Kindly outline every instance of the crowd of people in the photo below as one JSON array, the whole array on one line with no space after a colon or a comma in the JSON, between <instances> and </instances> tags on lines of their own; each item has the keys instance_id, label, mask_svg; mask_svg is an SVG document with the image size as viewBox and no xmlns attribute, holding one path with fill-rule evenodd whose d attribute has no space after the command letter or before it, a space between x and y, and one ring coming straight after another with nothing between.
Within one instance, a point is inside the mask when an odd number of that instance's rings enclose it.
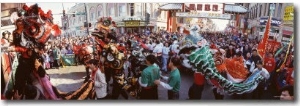
<instances>
[{"instance_id":1,"label":"crowd of people","mask_svg":"<svg viewBox=\"0 0 300 106\"><path fill-rule=\"evenodd\" d=\"M144 48L142 49L147 50L152 54L146 57L145 62L147 67L141 70L138 82L141 87L140 99L158 99L158 91L157 87L160 86L168 90L168 99L179 99L179 92L187 92L180 90L181 82L180 73L187 70L181 64L182 61L179 54L180 47L179 42L183 39L185 35L180 33L171 33L164 31L156 33L144 34L133 33L117 34L115 43L126 48L126 56L129 57L132 55L132 50ZM215 33L202 33L202 35L209 43L211 48L220 48L226 50L226 58L242 57L246 64L245 68L249 70L252 62L256 64L254 71L264 71L264 72L268 78L265 82L260 83L258 87L251 93L237 95L233 95L233 99L276 99L293 99L294 72L293 61L294 63L293 47L287 52L289 48L284 48L280 54L275 56L280 47L276 50L267 52L264 59L259 56L258 57L257 48L260 39L256 38L252 39L242 34L232 35L233 34ZM74 46L86 47L89 46L93 47L96 45L95 41L91 35L83 36L54 38L47 42L42 50L43 58L42 64L43 68L47 69L63 67L64 66L61 60L61 57L68 54L74 54L76 59L76 64L84 64L86 67L86 79L95 81L95 87L96 97L99 99L117 99L120 93L125 99L129 99L126 92L120 88L117 90L113 88L119 87L114 83L118 83L113 74L122 74L126 73L128 77L132 76L128 73L135 67L130 67L130 62L128 57L124 69L119 72L109 72L103 68L99 64L101 60L99 58L101 53L91 53L95 58L85 61L79 55L78 50L74 50ZM206 81L202 73L194 72L194 81L189 90L189 99L201 99L202 92ZM3 36L1 40L1 46L8 45L11 41L9 36ZM224 99L224 95L213 88L215 99ZM111 77L113 80L113 87L112 94L109 94L109 84Z\"/></svg>"}]
</instances>

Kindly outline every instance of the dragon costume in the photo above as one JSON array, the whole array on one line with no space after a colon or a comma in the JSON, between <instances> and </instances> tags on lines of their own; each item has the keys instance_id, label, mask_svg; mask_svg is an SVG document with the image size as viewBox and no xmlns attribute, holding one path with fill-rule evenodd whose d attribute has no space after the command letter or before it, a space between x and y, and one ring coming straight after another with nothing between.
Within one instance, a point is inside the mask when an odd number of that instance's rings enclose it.
<instances>
[{"instance_id":1,"label":"dragon costume","mask_svg":"<svg viewBox=\"0 0 300 106\"><path fill-rule=\"evenodd\" d=\"M180 52L179 53L184 60L183 61L183 66L188 67L186 68L191 68L194 70L203 74L207 80L209 80L216 86L223 89L227 94L241 94L251 92L257 87L259 83L265 79L260 73L262 72L255 72L250 75L247 79L242 82L238 83L235 83L223 77L219 72L216 67L215 61L207 41L198 33L198 32L200 28L196 25L191 27L190 31L184 30L186 31L188 35L180 42L181 46ZM236 69L238 68L233 68Z\"/></svg>"},{"instance_id":2,"label":"dragon costume","mask_svg":"<svg viewBox=\"0 0 300 106\"><path fill-rule=\"evenodd\" d=\"M26 88L29 83L36 86L38 85L41 87L37 87L43 92L43 95L47 98L45 99L57 100L58 97L49 80L48 76L45 71L41 66L36 69L35 68L36 61L43 62L41 55L41 51L45 46L45 44L51 36L55 37L60 35L61 31L58 26L52 22L53 18L50 10L46 13L36 4L29 7L26 5L24 5L22 10L16 12L18 15L11 17L14 22L16 28L13 32L13 41L10 47L9 47L4 51L11 51L19 53L17 57L18 63L15 69L15 75L10 79L14 79L10 84L14 86L7 90L8 93L15 93L17 90L19 94L26 94ZM9 99L11 95L7 95Z\"/></svg>"}]
</instances>

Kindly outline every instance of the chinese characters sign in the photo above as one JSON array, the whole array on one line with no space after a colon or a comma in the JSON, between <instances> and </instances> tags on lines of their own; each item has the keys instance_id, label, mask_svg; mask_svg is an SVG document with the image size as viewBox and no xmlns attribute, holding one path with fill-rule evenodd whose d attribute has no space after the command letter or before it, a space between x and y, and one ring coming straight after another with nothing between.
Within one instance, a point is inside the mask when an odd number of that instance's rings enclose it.
<instances>
[{"instance_id":1,"label":"chinese characters sign","mask_svg":"<svg viewBox=\"0 0 300 106\"><path fill-rule=\"evenodd\" d=\"M125 21L125 26L128 27L136 27L140 26L140 21Z\"/></svg>"},{"instance_id":2,"label":"chinese characters sign","mask_svg":"<svg viewBox=\"0 0 300 106\"><path fill-rule=\"evenodd\" d=\"M283 20L285 21L289 21L294 20L293 13L294 15L294 6L287 6L285 9L284 17Z\"/></svg>"},{"instance_id":3,"label":"chinese characters sign","mask_svg":"<svg viewBox=\"0 0 300 106\"><path fill-rule=\"evenodd\" d=\"M208 18L223 19L227 19L227 20L231 19L231 15L227 14L212 13L204 13L190 12L179 12L175 14L177 15L175 16L180 17L185 17L196 18L203 17Z\"/></svg>"}]
</instances>

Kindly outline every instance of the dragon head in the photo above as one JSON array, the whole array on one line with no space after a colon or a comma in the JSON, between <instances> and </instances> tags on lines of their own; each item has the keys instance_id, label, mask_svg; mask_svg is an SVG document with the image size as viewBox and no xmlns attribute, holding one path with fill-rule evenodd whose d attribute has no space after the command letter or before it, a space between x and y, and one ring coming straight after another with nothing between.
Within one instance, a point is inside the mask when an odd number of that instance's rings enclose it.
<instances>
[{"instance_id":1,"label":"dragon head","mask_svg":"<svg viewBox=\"0 0 300 106\"><path fill-rule=\"evenodd\" d=\"M182 65L186 67L187 68L193 68L192 65L191 66L188 58L190 54L198 49L199 49L208 45L208 42L199 34L200 28L198 25L192 25L189 30L184 29L184 31L183 32L187 35L178 43L180 48L179 54L184 60Z\"/></svg>"},{"instance_id":2,"label":"dragon head","mask_svg":"<svg viewBox=\"0 0 300 106\"><path fill-rule=\"evenodd\" d=\"M15 13L18 15L13 15L10 17L14 24L15 24L16 28L13 33L14 37L14 42L13 40L14 45L21 46L28 48L32 47L33 46L42 46L49 40L50 36L59 36L61 33L61 29L60 31L59 26L53 23L53 19L51 10L50 10L46 13L36 4L30 6L24 5L22 10L19 10L19 11Z\"/></svg>"},{"instance_id":3,"label":"dragon head","mask_svg":"<svg viewBox=\"0 0 300 106\"><path fill-rule=\"evenodd\" d=\"M92 35L98 38L103 40L104 41L108 38L112 40L115 40L116 42L116 36L115 38L116 32L116 24L113 20L112 22L112 18L110 17L100 17L98 20L97 24L96 22L96 27L94 32L92 32Z\"/></svg>"}]
</instances>

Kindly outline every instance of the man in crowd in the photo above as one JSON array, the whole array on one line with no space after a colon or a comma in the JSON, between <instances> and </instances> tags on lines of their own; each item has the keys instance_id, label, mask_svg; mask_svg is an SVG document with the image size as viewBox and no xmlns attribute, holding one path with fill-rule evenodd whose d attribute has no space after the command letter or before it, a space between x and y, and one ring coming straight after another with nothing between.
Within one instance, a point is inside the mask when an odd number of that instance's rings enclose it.
<instances>
[{"instance_id":1,"label":"man in crowd","mask_svg":"<svg viewBox=\"0 0 300 106\"><path fill-rule=\"evenodd\" d=\"M153 99L158 99L158 90L157 86L154 82L154 81L159 79L160 77L160 70L158 66L154 63L157 63L157 60L155 56L153 55L148 55L145 60L148 67L144 69L142 73L140 78L139 79L139 83L142 88L140 96L140 99L150 99L155 100Z\"/></svg>"},{"instance_id":2,"label":"man in crowd","mask_svg":"<svg viewBox=\"0 0 300 106\"><path fill-rule=\"evenodd\" d=\"M281 89L281 93L280 100L294 100L294 90L293 86L285 86L285 87Z\"/></svg>"},{"instance_id":3,"label":"man in crowd","mask_svg":"<svg viewBox=\"0 0 300 106\"><path fill-rule=\"evenodd\" d=\"M181 65L181 61L180 58L176 57L172 57L174 58L171 58L169 63L168 65L171 71L170 76L171 77L161 76L163 79L168 81L168 83L167 84L159 80L159 79L154 81L154 82L156 85L160 85L164 88L168 90L168 99L171 100L178 100L179 98L179 93L181 82L180 72L179 71L177 67Z\"/></svg>"}]
</instances>

